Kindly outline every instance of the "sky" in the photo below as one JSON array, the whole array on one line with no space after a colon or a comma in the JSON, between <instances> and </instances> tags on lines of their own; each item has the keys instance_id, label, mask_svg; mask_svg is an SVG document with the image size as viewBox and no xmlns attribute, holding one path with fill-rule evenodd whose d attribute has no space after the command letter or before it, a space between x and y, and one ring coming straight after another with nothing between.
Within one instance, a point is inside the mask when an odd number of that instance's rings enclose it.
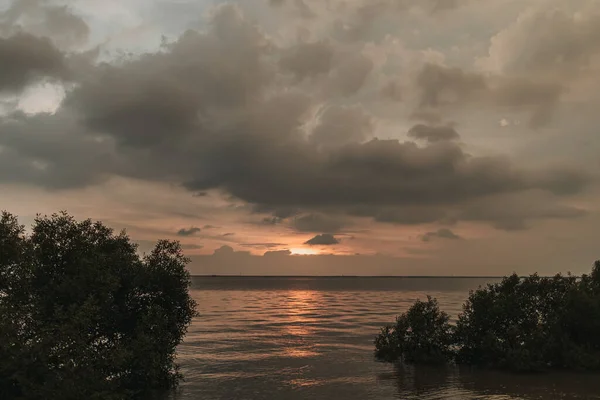
<instances>
[{"instance_id":1,"label":"sky","mask_svg":"<svg viewBox=\"0 0 600 400\"><path fill-rule=\"evenodd\" d=\"M124 229L144 253L159 239L179 240L190 261L191 274L296 275L493 275L589 271L593 261L600 257L600 131L600 0L103 0L0 0L0 207L18 216L22 223L29 226L35 216L65 210L76 217L98 219L117 230Z\"/></svg>"}]
</instances>

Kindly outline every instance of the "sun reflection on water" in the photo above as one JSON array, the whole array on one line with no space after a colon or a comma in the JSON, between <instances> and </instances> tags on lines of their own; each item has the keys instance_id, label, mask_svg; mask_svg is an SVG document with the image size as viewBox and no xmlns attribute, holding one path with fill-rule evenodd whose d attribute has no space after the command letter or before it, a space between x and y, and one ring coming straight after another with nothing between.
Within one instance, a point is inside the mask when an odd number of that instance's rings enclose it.
<instances>
[{"instance_id":1,"label":"sun reflection on water","mask_svg":"<svg viewBox=\"0 0 600 400\"><path fill-rule=\"evenodd\" d=\"M285 338L285 342L284 351L286 356L294 358L300 358L311 357L317 355L316 347L312 336L315 331L315 316L321 307L321 301L322 297L320 293L312 290L294 290L289 292L284 306L286 317L286 324L281 326L282 334Z\"/></svg>"}]
</instances>

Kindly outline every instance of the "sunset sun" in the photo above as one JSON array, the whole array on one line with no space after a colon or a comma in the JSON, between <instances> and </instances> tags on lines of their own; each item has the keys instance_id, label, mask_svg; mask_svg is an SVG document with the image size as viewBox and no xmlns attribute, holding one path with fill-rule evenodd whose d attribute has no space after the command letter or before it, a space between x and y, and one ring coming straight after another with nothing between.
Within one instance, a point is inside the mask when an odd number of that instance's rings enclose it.
<instances>
[{"instance_id":1,"label":"sunset sun","mask_svg":"<svg viewBox=\"0 0 600 400\"><path fill-rule=\"evenodd\" d=\"M318 255L320 251L310 248L304 248L298 247L300 248L292 248L290 249L291 255Z\"/></svg>"}]
</instances>

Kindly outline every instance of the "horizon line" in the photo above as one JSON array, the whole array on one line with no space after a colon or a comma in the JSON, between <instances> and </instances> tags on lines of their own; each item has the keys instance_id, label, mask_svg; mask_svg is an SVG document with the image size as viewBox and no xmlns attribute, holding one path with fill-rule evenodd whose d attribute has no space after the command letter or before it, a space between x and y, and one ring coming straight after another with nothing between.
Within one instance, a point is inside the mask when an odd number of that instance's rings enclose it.
<instances>
[{"instance_id":1,"label":"horizon line","mask_svg":"<svg viewBox=\"0 0 600 400\"><path fill-rule=\"evenodd\" d=\"M503 278L506 276L480 276L458 275L453 276L435 275L255 275L233 274L190 274L191 277L202 278L237 278L241 277L248 278L434 278L438 279L445 278L457 279L464 278Z\"/></svg>"}]
</instances>

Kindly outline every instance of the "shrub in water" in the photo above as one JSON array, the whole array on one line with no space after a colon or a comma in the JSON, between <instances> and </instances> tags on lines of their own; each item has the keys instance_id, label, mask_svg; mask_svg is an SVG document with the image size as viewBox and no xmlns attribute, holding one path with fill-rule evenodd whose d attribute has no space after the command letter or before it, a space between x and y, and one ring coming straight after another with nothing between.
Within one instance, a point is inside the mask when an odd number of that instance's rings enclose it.
<instances>
[{"instance_id":1,"label":"shrub in water","mask_svg":"<svg viewBox=\"0 0 600 400\"><path fill-rule=\"evenodd\" d=\"M440 310L437 301L428 296L427 301L417 301L407 312L398 317L395 325L384 327L379 335L375 340L376 349L375 354L378 359L389 362L399 360L409 363L422 364L443 364L452 358L452 329L449 323L449 316Z\"/></svg>"},{"instance_id":2,"label":"shrub in water","mask_svg":"<svg viewBox=\"0 0 600 400\"><path fill-rule=\"evenodd\" d=\"M461 364L523 372L543 371L551 368L560 369L600 370L600 261L596 261L591 275L584 275L580 278L558 275L548 278L534 275L520 279L515 273L499 282L471 292L454 329L448 325L448 316L438 310L437 302L428 298L428 302L417 302L409 311L398 318L396 325L385 327L375 341L377 358L386 361L402 360L409 363L428 363L454 361Z\"/></svg>"}]
</instances>

